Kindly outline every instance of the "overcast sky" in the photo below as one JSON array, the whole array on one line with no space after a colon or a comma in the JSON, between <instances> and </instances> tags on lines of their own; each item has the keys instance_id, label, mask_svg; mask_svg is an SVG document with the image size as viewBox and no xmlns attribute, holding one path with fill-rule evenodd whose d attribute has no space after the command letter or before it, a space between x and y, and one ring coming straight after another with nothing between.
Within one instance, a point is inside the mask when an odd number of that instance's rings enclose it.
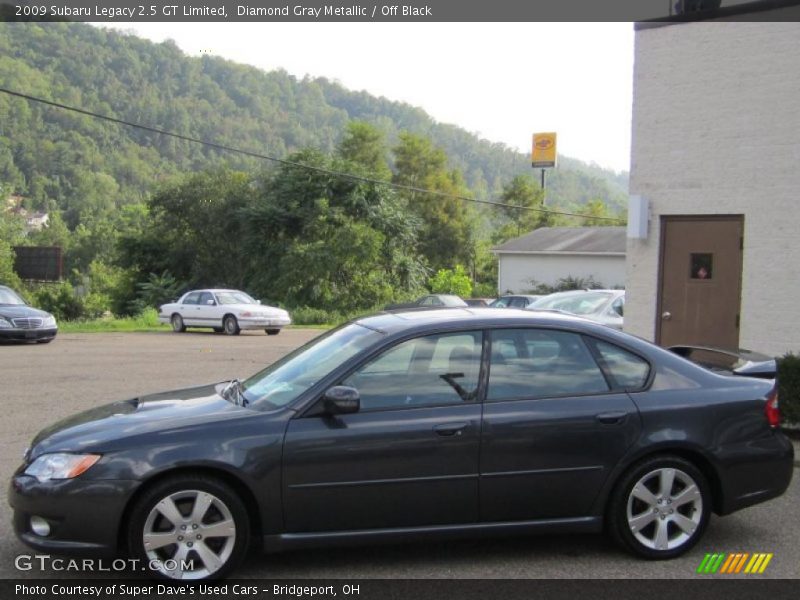
<instances>
[{"instance_id":1,"label":"overcast sky","mask_svg":"<svg viewBox=\"0 0 800 600\"><path fill-rule=\"evenodd\" d=\"M277 23L124 23L114 26L155 41L173 39L190 57L208 53L269 70L281 68L296 76L325 76L350 88L419 106L440 122L455 124L493 142L500 142L529 153L532 132L558 132L558 153L617 170L629 169L633 55L633 24L627 23Z\"/></svg>"}]
</instances>

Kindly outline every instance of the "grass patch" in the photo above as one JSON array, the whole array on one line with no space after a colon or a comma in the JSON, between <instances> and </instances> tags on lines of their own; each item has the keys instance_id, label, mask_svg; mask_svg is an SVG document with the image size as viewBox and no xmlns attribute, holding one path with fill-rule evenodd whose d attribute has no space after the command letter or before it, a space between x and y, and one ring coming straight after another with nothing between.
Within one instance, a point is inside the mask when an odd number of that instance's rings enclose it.
<instances>
[{"instance_id":1,"label":"grass patch","mask_svg":"<svg viewBox=\"0 0 800 600\"><path fill-rule=\"evenodd\" d=\"M106 317L88 320L63 321L59 323L59 332L64 333L123 332L167 331L171 328L167 325L163 325L158 322L158 312L154 309L148 309L137 315L130 317Z\"/></svg>"}]
</instances>

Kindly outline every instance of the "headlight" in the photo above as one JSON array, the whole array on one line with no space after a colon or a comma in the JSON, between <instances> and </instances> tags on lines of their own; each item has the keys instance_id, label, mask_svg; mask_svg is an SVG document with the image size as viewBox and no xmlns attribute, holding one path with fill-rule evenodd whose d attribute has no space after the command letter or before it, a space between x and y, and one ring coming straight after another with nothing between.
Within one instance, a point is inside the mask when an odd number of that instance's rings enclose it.
<instances>
[{"instance_id":1,"label":"headlight","mask_svg":"<svg viewBox=\"0 0 800 600\"><path fill-rule=\"evenodd\" d=\"M51 453L40 456L25 470L25 474L32 476L41 482L53 479L70 479L81 475L100 459L100 455L90 454Z\"/></svg>"},{"instance_id":2,"label":"headlight","mask_svg":"<svg viewBox=\"0 0 800 600\"><path fill-rule=\"evenodd\" d=\"M56 321L55 317L51 315L51 316L46 317L43 321L43 327L49 328L54 327L56 327Z\"/></svg>"},{"instance_id":3,"label":"headlight","mask_svg":"<svg viewBox=\"0 0 800 600\"><path fill-rule=\"evenodd\" d=\"M14 327L12 325L7 319L0 317L0 329L5 329Z\"/></svg>"}]
</instances>

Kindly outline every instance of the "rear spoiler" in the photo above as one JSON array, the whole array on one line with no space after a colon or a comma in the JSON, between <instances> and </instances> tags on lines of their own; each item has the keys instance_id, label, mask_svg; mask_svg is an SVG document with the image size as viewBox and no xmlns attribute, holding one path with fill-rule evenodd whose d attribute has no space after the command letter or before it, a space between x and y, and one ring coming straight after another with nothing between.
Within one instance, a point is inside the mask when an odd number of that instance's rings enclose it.
<instances>
[{"instance_id":1,"label":"rear spoiler","mask_svg":"<svg viewBox=\"0 0 800 600\"><path fill-rule=\"evenodd\" d=\"M777 364L775 359L763 354L744 349L734 351L712 347L685 345L675 345L666 349L703 367L718 373L728 374L766 379L775 379L777 374Z\"/></svg>"}]
</instances>

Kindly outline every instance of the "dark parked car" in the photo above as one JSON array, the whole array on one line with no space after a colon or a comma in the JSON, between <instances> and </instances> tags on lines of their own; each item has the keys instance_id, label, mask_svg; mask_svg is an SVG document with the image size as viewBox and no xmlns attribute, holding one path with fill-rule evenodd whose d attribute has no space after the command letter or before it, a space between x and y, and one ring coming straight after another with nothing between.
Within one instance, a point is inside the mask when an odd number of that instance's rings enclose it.
<instances>
[{"instance_id":1,"label":"dark parked car","mask_svg":"<svg viewBox=\"0 0 800 600\"><path fill-rule=\"evenodd\" d=\"M527 295L520 294L516 295L508 295L502 296L493 301L490 306L494 308L526 308L543 296L539 295Z\"/></svg>"},{"instance_id":2,"label":"dark parked car","mask_svg":"<svg viewBox=\"0 0 800 600\"><path fill-rule=\"evenodd\" d=\"M345 542L363 542L469 535L608 530L621 545L637 555L655 559L679 556L699 541L712 513L723 515L778 496L786 490L793 473L793 446L780 431L776 391L771 381L719 375L642 340L583 319L551 313L486 308L385 313L351 322L319 337L250 378L132 399L92 409L45 429L33 441L9 486L16 534L36 551L113 554L123 547L146 564L153 559L161 576L198 579L230 573L252 543L271 550Z\"/></svg>"},{"instance_id":3,"label":"dark parked car","mask_svg":"<svg viewBox=\"0 0 800 600\"><path fill-rule=\"evenodd\" d=\"M44 343L49 343L55 338L58 330L56 320L50 313L31 307L11 288L0 285L0 340L21 341Z\"/></svg>"},{"instance_id":4,"label":"dark parked car","mask_svg":"<svg viewBox=\"0 0 800 600\"><path fill-rule=\"evenodd\" d=\"M464 307L468 306L466 302L458 296L447 294L429 294L418 299L412 302L404 303L397 303L386 306L384 310L399 310L413 308L451 308Z\"/></svg>"}]
</instances>

